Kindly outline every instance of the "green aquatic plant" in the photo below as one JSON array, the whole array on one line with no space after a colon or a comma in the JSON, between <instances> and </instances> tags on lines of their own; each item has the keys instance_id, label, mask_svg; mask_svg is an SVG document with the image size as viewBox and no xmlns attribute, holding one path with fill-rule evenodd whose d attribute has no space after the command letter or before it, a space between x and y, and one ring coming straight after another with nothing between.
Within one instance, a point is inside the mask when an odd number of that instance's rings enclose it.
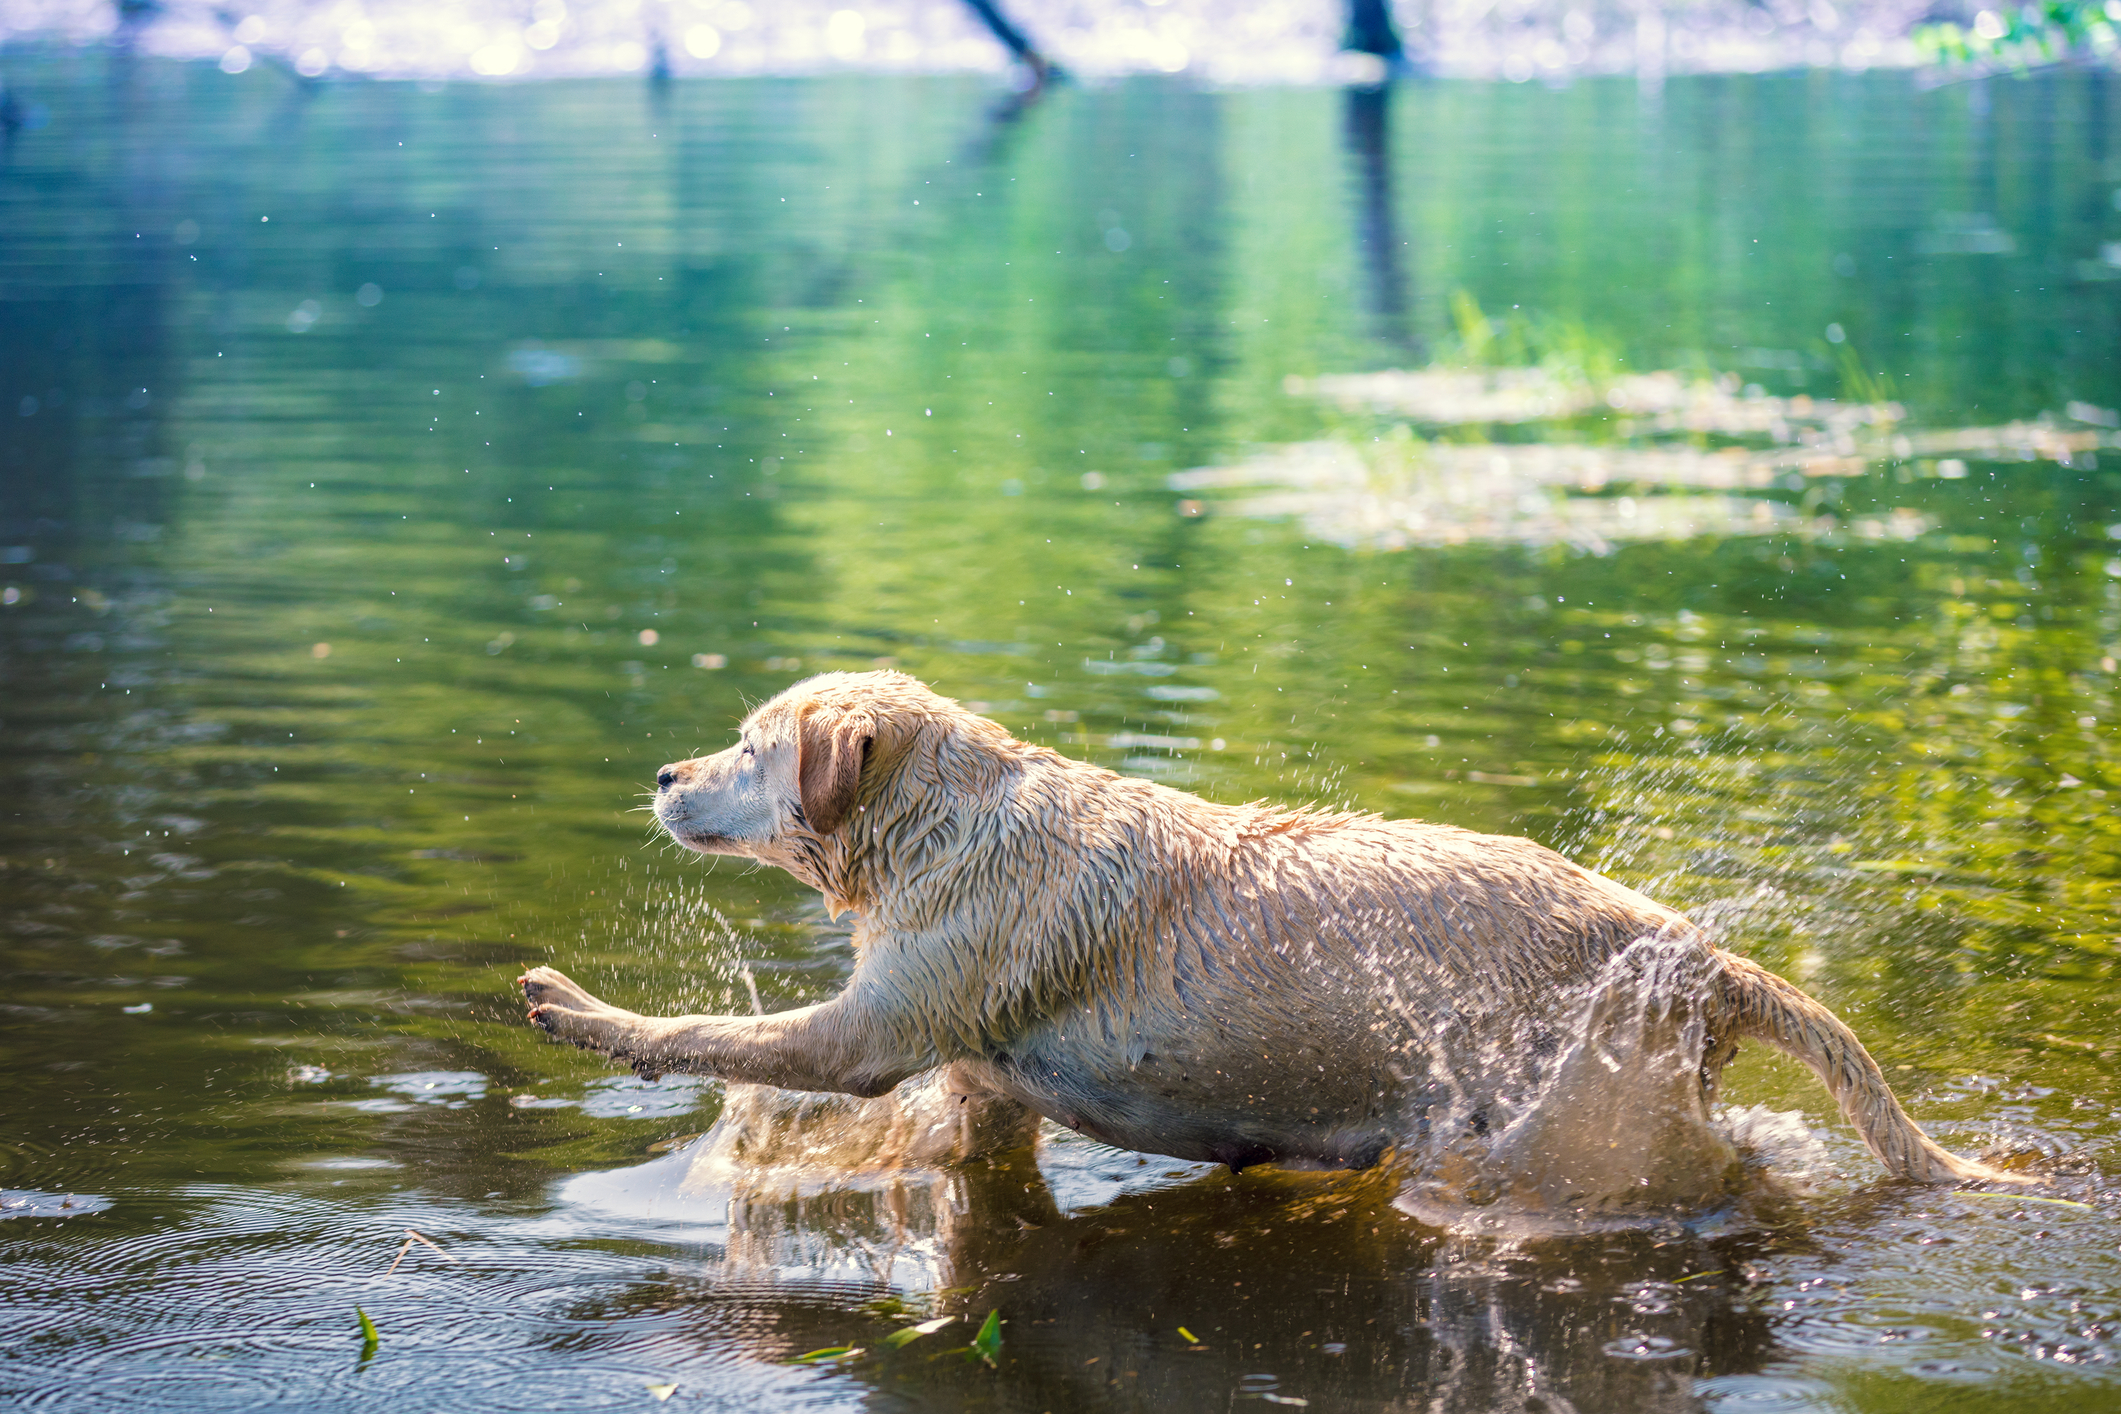
<instances>
[{"instance_id":1,"label":"green aquatic plant","mask_svg":"<svg viewBox=\"0 0 2121 1414\"><path fill-rule=\"evenodd\" d=\"M1000 1318L998 1310L991 1312L969 1345L956 1352L994 1364L1000 1345ZM919 1321L885 1336L880 1343L884 1349L899 1349L949 1326L958 1319L954 1314ZM866 1346L838 1345L814 1350L792 1357L787 1363L801 1365L831 1365L851 1362L868 1353ZM898 1315L907 1313L905 1304L895 1296L866 1304L865 1309L873 1314Z\"/></svg>"},{"instance_id":2,"label":"green aquatic plant","mask_svg":"<svg viewBox=\"0 0 2121 1414\"><path fill-rule=\"evenodd\" d=\"M884 1338L882 1343L888 1348L900 1348L915 1340L945 1328L956 1320L956 1316L946 1315L917 1323L892 1333Z\"/></svg>"},{"instance_id":3,"label":"green aquatic plant","mask_svg":"<svg viewBox=\"0 0 2121 1414\"><path fill-rule=\"evenodd\" d=\"M1001 1320L998 1308L990 1311L972 1341L969 1351L991 1367L996 1366L1001 1344Z\"/></svg>"},{"instance_id":4,"label":"green aquatic plant","mask_svg":"<svg viewBox=\"0 0 2121 1414\"><path fill-rule=\"evenodd\" d=\"M1450 294L1452 333L1437 349L1437 363L1480 368L1541 368L1555 376L1586 383L1604 383L1621 373L1627 364L1619 341L1600 335L1579 319L1537 312L1526 313L1514 305L1509 313L1490 317L1471 291L1461 286Z\"/></svg>"},{"instance_id":5,"label":"green aquatic plant","mask_svg":"<svg viewBox=\"0 0 2121 1414\"><path fill-rule=\"evenodd\" d=\"M1829 340L1829 347L1846 401L1872 410L1870 420L1873 425L1886 426L1897 420L1900 410L1882 372L1872 372L1845 334Z\"/></svg>"}]
</instances>

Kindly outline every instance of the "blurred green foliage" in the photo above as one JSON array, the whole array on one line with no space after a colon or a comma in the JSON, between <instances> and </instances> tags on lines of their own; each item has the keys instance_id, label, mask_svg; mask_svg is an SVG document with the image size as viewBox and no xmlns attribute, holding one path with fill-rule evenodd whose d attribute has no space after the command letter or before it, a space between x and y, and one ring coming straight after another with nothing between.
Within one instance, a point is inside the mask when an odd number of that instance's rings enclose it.
<instances>
[{"instance_id":1,"label":"blurred green foliage","mask_svg":"<svg viewBox=\"0 0 2121 1414\"><path fill-rule=\"evenodd\" d=\"M2121 20L2121 7L2112 0L2040 0L2036 3L1982 10L1969 27L1949 22L1917 25L1910 35L1927 62L1948 65L1981 65L2022 72L2037 66L2059 62L2074 54L2109 59L2121 46L2116 24Z\"/></svg>"}]
</instances>

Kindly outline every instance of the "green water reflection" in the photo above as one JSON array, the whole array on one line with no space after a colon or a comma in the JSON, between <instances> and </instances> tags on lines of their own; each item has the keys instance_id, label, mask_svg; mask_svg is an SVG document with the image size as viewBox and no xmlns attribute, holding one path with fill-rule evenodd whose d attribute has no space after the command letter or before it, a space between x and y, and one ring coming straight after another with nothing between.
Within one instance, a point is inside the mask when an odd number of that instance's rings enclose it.
<instances>
[{"instance_id":1,"label":"green water reflection","mask_svg":"<svg viewBox=\"0 0 2121 1414\"><path fill-rule=\"evenodd\" d=\"M1624 83L1214 93L1163 82L1059 92L1019 112L959 79L293 87L281 78L56 50L10 54L8 80L52 111L0 166L0 837L8 1190L114 1196L107 1213L7 1223L0 1250L35 1322L0 1346L0 1388L62 1404L121 1374L168 1404L208 1399L151 1339L246 1282L215 1336L229 1371L296 1402L403 1396L407 1380L524 1407L520 1346L575 1371L566 1403L624 1402L679 1367L683 1397L919 1407L1167 1406L1279 1391L1342 1407L1692 1407L2101 1407L2121 1375L2120 1199L2097 1179L2121 1120L2114 1005L2121 877L2114 687L2121 621L2114 119L2104 74L1919 92L1895 74L1674 81L1654 105ZM1013 1365L782 1370L797 1350L875 1339L859 1282L740 1283L716 1262L727 1238L584 1214L553 1181L642 1163L647 1145L706 1126L713 1093L617 1080L520 1026L506 985L520 962L553 959L622 1005L737 1009L747 961L771 1007L827 995L848 963L842 935L786 880L675 858L636 809L658 763L720 746L744 707L813 671L880 663L912 671L1033 739L1220 798L1324 802L1534 835L1702 915L1845 1011L1944 1139L2067 1155L2069 1211L1870 1189L1864 1159L1835 1129L1836 1179L1771 1237L1498 1259L1412 1232L1373 1193L1211 1179L1031 1212L973 1190L951 1268L1011 1311ZM1740 448L1763 440L1710 429L1657 438L1600 409L1526 422L1447 422L1331 406L1287 381L1472 356L1610 376L1667 369L1772 396L1899 403L1894 436L2048 419L1991 454L1892 455L1755 487L1767 530L1598 543L1499 531L1381 551L1168 479L1287 444ZM487 1245L497 1287L439 1286L392 1313L374 1380L315 1373L407 1224ZM1824 1094L1789 1066L1748 1060L1729 1096L1830 1120ZM1236 1348L1198 1357L1165 1328L1220 1312ZM128 1242L169 1266L110 1267ZM1583 498L1656 497L1623 481Z\"/></svg>"}]
</instances>

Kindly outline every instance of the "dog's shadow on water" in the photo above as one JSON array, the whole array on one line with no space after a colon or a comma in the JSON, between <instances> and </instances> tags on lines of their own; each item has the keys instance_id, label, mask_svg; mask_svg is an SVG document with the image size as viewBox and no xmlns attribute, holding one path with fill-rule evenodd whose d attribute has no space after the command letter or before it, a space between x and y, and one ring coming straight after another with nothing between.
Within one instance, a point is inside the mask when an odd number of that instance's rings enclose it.
<instances>
[{"instance_id":1,"label":"dog's shadow on water","mask_svg":"<svg viewBox=\"0 0 2121 1414\"><path fill-rule=\"evenodd\" d=\"M1109 1150L1047 1128L1038 1146L950 1167L856 1174L738 1165L715 1133L646 1165L569 1180L563 1197L619 1219L651 1222L702 1246L710 1259L687 1274L599 1299L600 1315L665 1320L694 1337L700 1350L727 1349L734 1329L751 1358L774 1363L829 1346L861 1349L841 1365L844 1377L924 1407L1226 1409L1233 1397L1338 1408L1407 1403L1445 1412L1698 1409L1700 1379L1757 1370L1772 1350L1767 1317L1745 1297L1744 1266L1756 1236L1706 1237L1677 1223L1515 1244L1447 1235L1395 1209L1395 1173L1229 1172ZM997 1371L961 1352L988 1310L1005 1318ZM885 1338L927 1315L959 1315L955 1325L893 1348Z\"/></svg>"}]
</instances>

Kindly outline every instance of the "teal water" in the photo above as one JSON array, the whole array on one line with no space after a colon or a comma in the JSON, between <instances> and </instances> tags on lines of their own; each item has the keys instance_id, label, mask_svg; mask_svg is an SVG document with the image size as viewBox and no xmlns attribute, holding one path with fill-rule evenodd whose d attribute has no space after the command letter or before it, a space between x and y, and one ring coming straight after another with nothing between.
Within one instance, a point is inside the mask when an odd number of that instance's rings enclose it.
<instances>
[{"instance_id":1,"label":"teal water","mask_svg":"<svg viewBox=\"0 0 2121 1414\"><path fill-rule=\"evenodd\" d=\"M1166 81L1058 91L1021 108L957 79L321 85L91 51L12 51L6 77L37 113L0 165L0 913L4 953L0 1389L20 1405L512 1407L711 1407L1218 1408L1271 1395L1333 1409L2106 1409L2121 1379L2120 1031L2115 656L2121 653L2121 254L2111 80L2089 72L1922 92L1898 74L1689 78L1647 103L1631 83L1217 92ZM638 812L659 763L721 746L744 708L812 671L887 661L1035 740L1218 798L1326 802L1532 835L1700 915L1846 1013L1933 1133L2055 1169L2051 1203L1885 1186L1808 1074L1755 1056L1731 1072L1726 1098L1803 1118L1779 1161L1812 1189L1764 1229L1492 1248L1417 1227L1366 1179L1220 1174L1050 1136L1038 1168L763 1197L688 1185L681 1140L712 1122L715 1087L620 1077L522 1027L509 985L520 963L552 960L615 1002L663 1011L748 1008L740 966L775 1008L827 996L849 963L843 931L786 879L677 857ZM950 1354L990 1309L1007 1319L997 1367ZM969 1322L895 1351L877 1342L914 1310ZM787 1361L841 1343L878 1351L828 1368ZM1350 387L1341 374L1457 370Z\"/></svg>"}]
</instances>

